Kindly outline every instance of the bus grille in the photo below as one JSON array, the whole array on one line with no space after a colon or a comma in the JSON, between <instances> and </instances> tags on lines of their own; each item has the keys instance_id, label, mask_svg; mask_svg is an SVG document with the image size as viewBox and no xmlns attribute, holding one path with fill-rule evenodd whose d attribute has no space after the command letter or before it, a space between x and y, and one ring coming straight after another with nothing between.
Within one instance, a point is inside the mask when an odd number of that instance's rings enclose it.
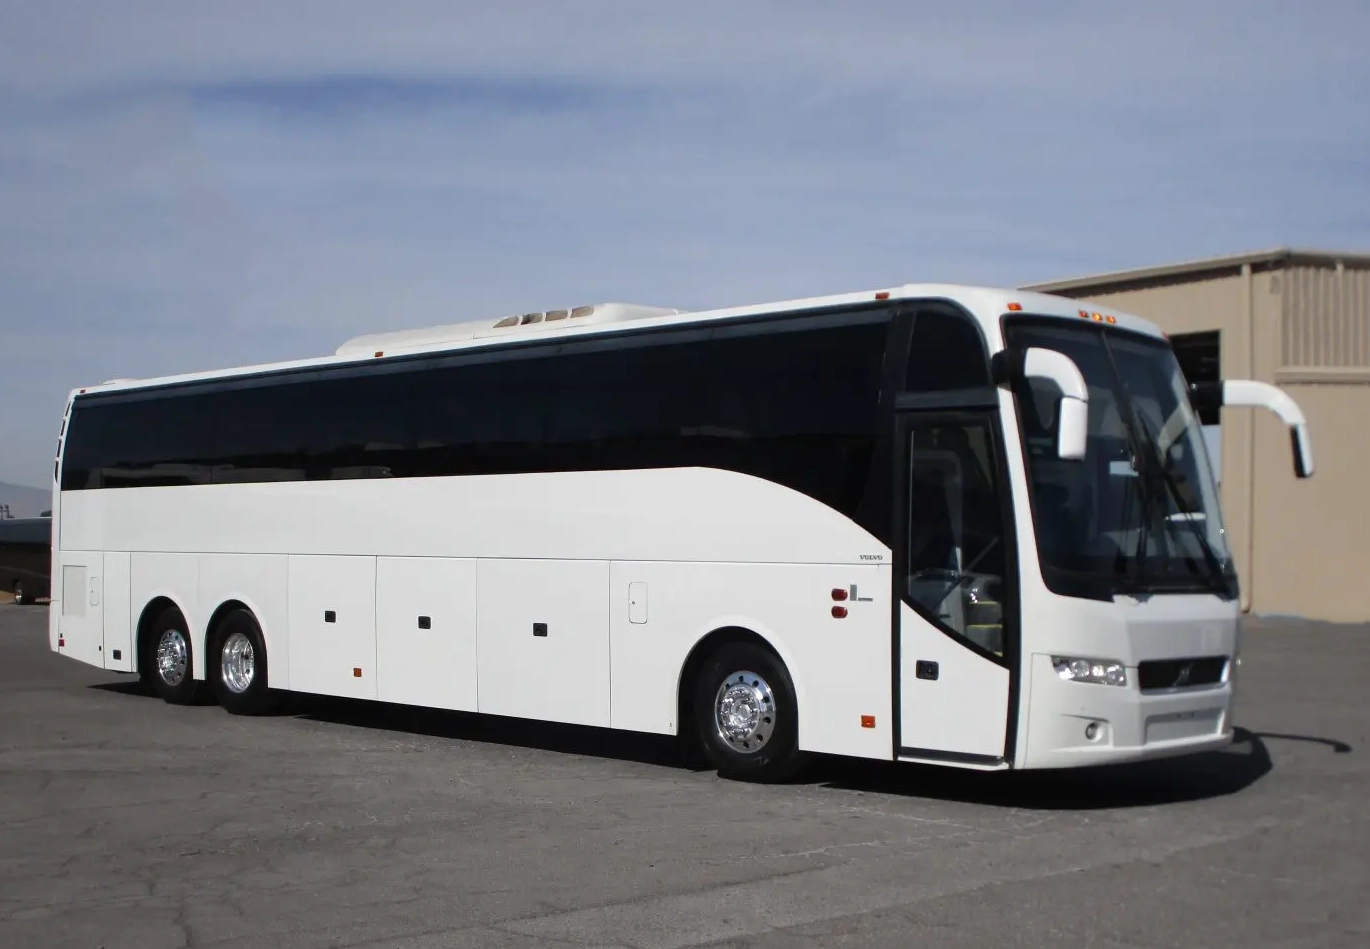
<instances>
[{"instance_id":1,"label":"bus grille","mask_svg":"<svg viewBox=\"0 0 1370 949\"><path fill-rule=\"evenodd\" d=\"M1228 659L1220 656L1177 659L1142 661L1138 668L1139 686L1142 692L1208 686L1222 682Z\"/></svg>"}]
</instances>

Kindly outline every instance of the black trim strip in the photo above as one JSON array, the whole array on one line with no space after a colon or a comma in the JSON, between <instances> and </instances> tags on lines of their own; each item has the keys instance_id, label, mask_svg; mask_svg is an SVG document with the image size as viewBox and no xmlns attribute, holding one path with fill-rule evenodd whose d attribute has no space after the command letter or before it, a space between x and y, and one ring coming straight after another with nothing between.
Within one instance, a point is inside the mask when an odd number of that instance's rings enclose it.
<instances>
[{"instance_id":1,"label":"black trim strip","mask_svg":"<svg viewBox=\"0 0 1370 949\"><path fill-rule=\"evenodd\" d=\"M891 492L889 543L891 554L891 606L890 623L892 752L895 759L902 744L902 673L901 628L905 565L904 523L908 506L908 488L906 482L906 452L902 427L892 404L898 401L897 395L891 401L888 419L891 450L887 459ZM890 360L896 364L893 388L897 394L903 387L914 323L914 305L905 303L896 309L889 339Z\"/></svg>"},{"instance_id":2,"label":"black trim strip","mask_svg":"<svg viewBox=\"0 0 1370 949\"><path fill-rule=\"evenodd\" d=\"M1003 540L1005 545L1004 596L1002 619L1006 628L1005 655L1009 671L1005 742L1002 758L1012 766L1016 759L1022 678L1025 674L1023 648L1023 624L1019 548L1008 451L1004 432L1005 420L1002 413L997 413L990 420L991 435L994 439L999 485Z\"/></svg>"},{"instance_id":3,"label":"black trim strip","mask_svg":"<svg viewBox=\"0 0 1370 949\"><path fill-rule=\"evenodd\" d=\"M901 480L904 450L900 442L899 416L895 409L908 367L908 347L914 336L914 306L900 302L890 324L886 353L885 380L890 399L885 402L881 417L889 450L885 456L885 483L889 486L888 525L884 532L886 543L889 548L890 586L889 623L889 719L893 727L889 731L890 757L899 757L900 731L903 718L901 703L901 664L899 648L900 593L903 556L900 552L900 521L908 506L908 493ZM881 463L877 456L875 464Z\"/></svg>"},{"instance_id":4,"label":"black trim strip","mask_svg":"<svg viewBox=\"0 0 1370 949\"><path fill-rule=\"evenodd\" d=\"M904 758L915 758L924 760L951 763L994 765L1000 765L1005 763L1009 760L1002 756L974 754L933 749L898 747L897 752L897 757Z\"/></svg>"},{"instance_id":5,"label":"black trim strip","mask_svg":"<svg viewBox=\"0 0 1370 949\"><path fill-rule=\"evenodd\" d=\"M895 399L895 409L902 411L920 411L978 409L997 409L1001 406L998 390L991 387L973 387L973 388L928 392L900 392Z\"/></svg>"}]
</instances>

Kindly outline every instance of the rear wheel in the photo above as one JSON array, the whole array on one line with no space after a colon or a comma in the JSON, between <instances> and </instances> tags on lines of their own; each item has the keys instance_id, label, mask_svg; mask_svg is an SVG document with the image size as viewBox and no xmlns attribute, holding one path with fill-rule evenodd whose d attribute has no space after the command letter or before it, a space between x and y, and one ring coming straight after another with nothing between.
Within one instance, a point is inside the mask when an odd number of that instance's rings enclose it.
<instances>
[{"instance_id":1,"label":"rear wheel","mask_svg":"<svg viewBox=\"0 0 1370 949\"><path fill-rule=\"evenodd\" d=\"M697 682L693 705L696 733L705 754L722 777L759 782L783 781L794 776L804 764L804 757L798 750L798 716L792 681L783 663L771 651L751 643L733 643L721 648L706 661Z\"/></svg>"},{"instance_id":2,"label":"rear wheel","mask_svg":"<svg viewBox=\"0 0 1370 949\"><path fill-rule=\"evenodd\" d=\"M244 609L237 609L225 617L215 629L213 638L216 645L214 654L212 679L215 696L221 706L233 714L252 715L268 711L273 704L271 691L267 688L267 654L260 628L252 613Z\"/></svg>"},{"instance_id":3,"label":"rear wheel","mask_svg":"<svg viewBox=\"0 0 1370 949\"><path fill-rule=\"evenodd\" d=\"M158 695L168 703L188 705L194 703L198 696L200 683L193 678L193 652L187 624L178 608L168 607L161 612L149 628L149 644L147 653L153 686Z\"/></svg>"}]
</instances>

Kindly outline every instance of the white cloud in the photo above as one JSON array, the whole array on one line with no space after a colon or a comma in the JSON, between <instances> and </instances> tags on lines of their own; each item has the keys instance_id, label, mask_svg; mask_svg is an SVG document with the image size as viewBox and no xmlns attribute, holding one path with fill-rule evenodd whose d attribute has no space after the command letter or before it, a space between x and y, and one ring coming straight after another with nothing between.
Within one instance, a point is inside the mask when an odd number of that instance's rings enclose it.
<instances>
[{"instance_id":1,"label":"white cloud","mask_svg":"<svg viewBox=\"0 0 1370 949\"><path fill-rule=\"evenodd\" d=\"M90 381L325 352L356 332L599 299L632 299L690 307L850 289L922 277L1011 283L1281 243L1365 247L1370 229L1370 199L1364 181L1370 72L1360 50L1370 11L1360 0L1317 3L979 4L651 4L266 2L85 2L0 6L0 342L7 352L0 412L0 479L42 483L66 389Z\"/></svg>"}]
</instances>

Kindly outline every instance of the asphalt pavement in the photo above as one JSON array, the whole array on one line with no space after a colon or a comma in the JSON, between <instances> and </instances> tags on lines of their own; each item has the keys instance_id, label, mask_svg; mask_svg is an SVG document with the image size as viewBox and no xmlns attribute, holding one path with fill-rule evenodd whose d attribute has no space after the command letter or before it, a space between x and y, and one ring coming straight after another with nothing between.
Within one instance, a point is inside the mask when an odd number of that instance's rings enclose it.
<instances>
[{"instance_id":1,"label":"asphalt pavement","mask_svg":"<svg viewBox=\"0 0 1370 949\"><path fill-rule=\"evenodd\" d=\"M732 783L680 763L672 741L315 698L295 700L272 718L238 719L212 705L178 709L140 692L130 678L81 666L46 649L46 608L3 605L0 622L0 948L300 947L677 947L718 945L780 947L1275 947L1297 949L1370 946L1370 701L1370 628L1252 621L1246 631L1238 744L1224 753L1104 771L992 775L836 760L820 760L800 782L776 788Z\"/></svg>"}]
</instances>

